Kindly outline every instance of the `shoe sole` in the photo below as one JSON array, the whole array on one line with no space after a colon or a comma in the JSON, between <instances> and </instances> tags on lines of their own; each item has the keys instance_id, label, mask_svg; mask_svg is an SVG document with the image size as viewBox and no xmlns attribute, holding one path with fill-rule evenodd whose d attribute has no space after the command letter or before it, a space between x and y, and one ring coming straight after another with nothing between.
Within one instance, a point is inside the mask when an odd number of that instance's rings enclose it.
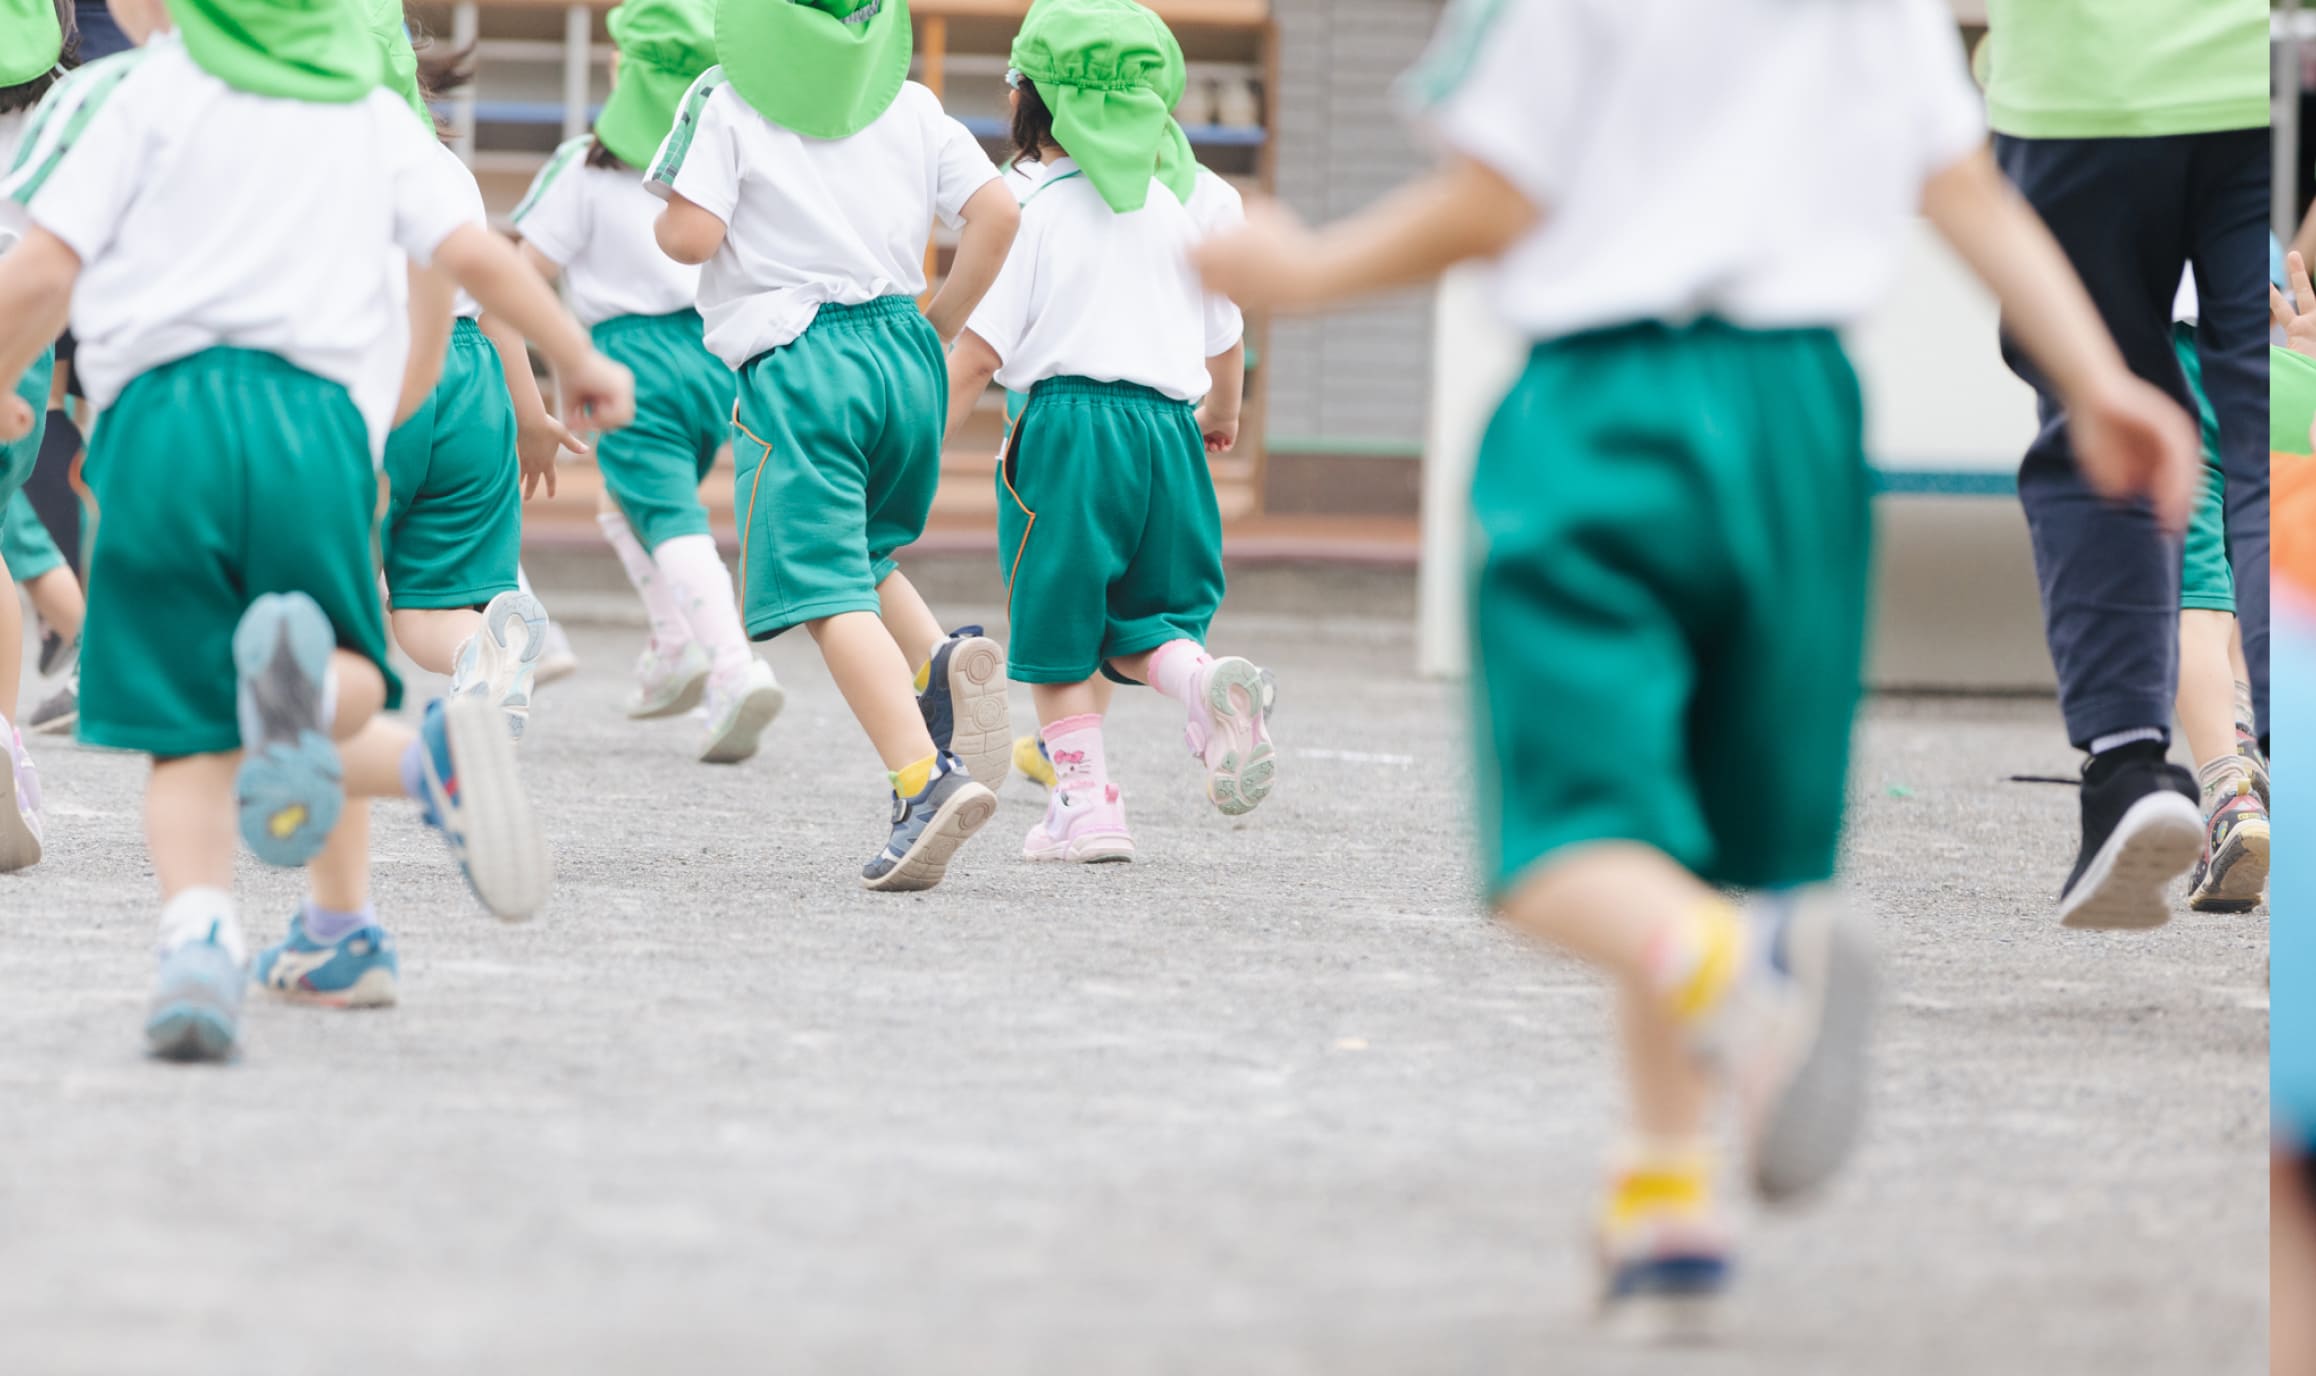
<instances>
[{"instance_id":1,"label":"shoe sole","mask_svg":"<svg viewBox=\"0 0 2316 1376\"><path fill-rule=\"evenodd\" d=\"M736 764L750 758L758 751L762 734L783 709L785 702L785 691L775 683L760 685L749 690L740 703L732 721L700 754L701 762L715 764Z\"/></svg>"},{"instance_id":2,"label":"shoe sole","mask_svg":"<svg viewBox=\"0 0 2316 1376\"><path fill-rule=\"evenodd\" d=\"M234 1018L207 1004L190 1001L171 1001L151 1011L144 1030L149 1054L160 1059L179 1062L209 1062L226 1060L233 1050L237 1027Z\"/></svg>"},{"instance_id":3,"label":"shoe sole","mask_svg":"<svg viewBox=\"0 0 2316 1376\"><path fill-rule=\"evenodd\" d=\"M883 892L921 891L935 887L945 875L946 867L959 847L993 817L998 806L995 794L985 785L974 781L943 804L909 852L883 877L861 881L867 890Z\"/></svg>"},{"instance_id":4,"label":"shoe sole","mask_svg":"<svg viewBox=\"0 0 2316 1376\"><path fill-rule=\"evenodd\" d=\"M43 857L42 841L16 807L16 773L13 753L6 744L0 744L0 873L16 872L37 865Z\"/></svg>"},{"instance_id":5,"label":"shoe sole","mask_svg":"<svg viewBox=\"0 0 2316 1376\"><path fill-rule=\"evenodd\" d=\"M2272 837L2270 822L2262 818L2239 822L2212 861L2203 886L2190 899L2191 910L2212 913L2245 913L2255 910L2264 899L2270 864Z\"/></svg>"},{"instance_id":6,"label":"shoe sole","mask_svg":"<svg viewBox=\"0 0 2316 1376\"><path fill-rule=\"evenodd\" d=\"M1618 1300L1601 1308L1594 1325L1610 1341L1625 1346L1695 1346L1713 1343L1725 1329L1727 1298L1724 1294L1638 1296Z\"/></svg>"},{"instance_id":7,"label":"shoe sole","mask_svg":"<svg viewBox=\"0 0 2316 1376\"><path fill-rule=\"evenodd\" d=\"M2070 928L2101 930L2147 930L2162 926L2172 918L2171 882L2194 866L2204 846L2204 824L2195 802L2167 788L2141 798L2129 808L2076 884L2060 901L2061 922Z\"/></svg>"},{"instance_id":8,"label":"shoe sole","mask_svg":"<svg viewBox=\"0 0 2316 1376\"><path fill-rule=\"evenodd\" d=\"M511 737L519 742L525 733L532 695L537 685L536 668L545 648L548 619L545 608L534 595L518 591L498 595L485 607L483 634L477 645L477 670L484 696L503 712ZM523 631L523 643L518 647L511 642L510 634L519 623Z\"/></svg>"},{"instance_id":9,"label":"shoe sole","mask_svg":"<svg viewBox=\"0 0 2316 1376\"><path fill-rule=\"evenodd\" d=\"M261 595L245 612L234 632L233 653L238 681L236 703L250 702L260 738L245 742L235 784L239 827L244 841L261 861L280 868L301 868L319 853L337 822L343 803L343 765L321 714L330 659L336 648L335 632L317 604L303 593Z\"/></svg>"},{"instance_id":10,"label":"shoe sole","mask_svg":"<svg viewBox=\"0 0 2316 1376\"><path fill-rule=\"evenodd\" d=\"M53 717L27 723L27 730L34 734L48 736L69 734L77 724L78 714L76 710Z\"/></svg>"},{"instance_id":11,"label":"shoe sole","mask_svg":"<svg viewBox=\"0 0 2316 1376\"><path fill-rule=\"evenodd\" d=\"M351 986L338 991L316 991L265 985L261 986L272 998L285 1003L339 1009L362 1009L392 1007L398 1003L398 983L395 975L383 969L373 969L364 972Z\"/></svg>"},{"instance_id":12,"label":"shoe sole","mask_svg":"<svg viewBox=\"0 0 2316 1376\"><path fill-rule=\"evenodd\" d=\"M704 697L709 672L704 668L684 682L673 697L656 704L644 704L632 703L623 710L630 720L652 720L681 715L697 708ZM535 681L545 682L543 678Z\"/></svg>"},{"instance_id":13,"label":"shoe sole","mask_svg":"<svg viewBox=\"0 0 2316 1376\"><path fill-rule=\"evenodd\" d=\"M1089 864L1130 863L1135 859L1135 846L1129 835L1108 834L1071 839L1058 846L1034 850L1025 845L1023 852L1024 859L1035 863L1051 863L1055 862Z\"/></svg>"},{"instance_id":14,"label":"shoe sole","mask_svg":"<svg viewBox=\"0 0 2316 1376\"><path fill-rule=\"evenodd\" d=\"M1226 745L1221 761L1209 766L1207 788L1209 801L1225 815L1238 816L1251 812L1269 796L1275 780L1275 749L1266 738L1263 672L1244 659L1232 657L1216 661L1205 692L1214 734Z\"/></svg>"},{"instance_id":15,"label":"shoe sole","mask_svg":"<svg viewBox=\"0 0 2316 1376\"><path fill-rule=\"evenodd\" d=\"M1786 964L1796 987L1812 1000L1799 1025L1808 1039L1808 1051L1770 1101L1758 1127L1752 1167L1754 1189L1767 1202L1784 1203L1820 1184L1843 1163L1855 1143L1865 1104L1869 1038L1875 1000L1876 974L1872 935L1862 916L1833 894L1804 895L1785 932Z\"/></svg>"},{"instance_id":16,"label":"shoe sole","mask_svg":"<svg viewBox=\"0 0 2316 1376\"><path fill-rule=\"evenodd\" d=\"M1014 741L1003 650L987 637L972 637L958 642L952 650L948 670L952 717L950 752L964 763L968 774L976 781L994 789L1010 774Z\"/></svg>"},{"instance_id":17,"label":"shoe sole","mask_svg":"<svg viewBox=\"0 0 2316 1376\"><path fill-rule=\"evenodd\" d=\"M459 829L463 838L467 878L479 901L496 916L507 922L526 922L543 908L552 885L551 854L517 770L516 748L498 708L478 696L464 696L445 700L443 725L460 791Z\"/></svg>"}]
</instances>

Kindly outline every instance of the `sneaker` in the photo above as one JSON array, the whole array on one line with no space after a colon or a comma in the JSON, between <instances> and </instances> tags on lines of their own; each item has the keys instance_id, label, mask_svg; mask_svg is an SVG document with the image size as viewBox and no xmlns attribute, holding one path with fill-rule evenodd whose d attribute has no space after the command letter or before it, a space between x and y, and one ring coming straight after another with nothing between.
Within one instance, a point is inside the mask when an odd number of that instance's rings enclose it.
<instances>
[{"instance_id":1,"label":"sneaker","mask_svg":"<svg viewBox=\"0 0 2316 1376\"><path fill-rule=\"evenodd\" d=\"M1011 761L1013 745L1004 652L976 626L964 626L953 632L934 652L928 672L928 687L917 697L923 718L938 751L961 760L971 776L992 786L1003 783Z\"/></svg>"},{"instance_id":2,"label":"sneaker","mask_svg":"<svg viewBox=\"0 0 2316 1376\"><path fill-rule=\"evenodd\" d=\"M1267 731L1268 705L1276 690L1265 688L1265 673L1241 657L1224 657L1207 665L1199 690L1199 709L1192 712L1186 731L1191 751L1206 765L1208 798L1223 814L1235 816L1250 812L1270 795L1275 775L1275 753Z\"/></svg>"},{"instance_id":3,"label":"sneaker","mask_svg":"<svg viewBox=\"0 0 2316 1376\"><path fill-rule=\"evenodd\" d=\"M248 975L212 932L208 939L180 943L162 954L148 1009L145 1032L149 1053L160 1058L179 1061L223 1061L232 1052Z\"/></svg>"},{"instance_id":4,"label":"sneaker","mask_svg":"<svg viewBox=\"0 0 2316 1376\"><path fill-rule=\"evenodd\" d=\"M2259 746L2257 736L2248 725L2238 722L2237 727L2237 754L2244 761L2251 778L2253 790L2263 811L2272 807L2270 788L2270 773L2269 762Z\"/></svg>"},{"instance_id":5,"label":"sneaker","mask_svg":"<svg viewBox=\"0 0 2316 1376\"><path fill-rule=\"evenodd\" d=\"M1034 732L1015 739L1012 752L1012 769L1029 781L1050 792L1058 785L1058 776L1053 766L1046 746L1040 734Z\"/></svg>"},{"instance_id":6,"label":"sneaker","mask_svg":"<svg viewBox=\"0 0 2316 1376\"><path fill-rule=\"evenodd\" d=\"M301 913L293 916L285 941L258 954L253 973L256 983L286 1000L342 1008L393 1006L397 998L398 960L391 936L376 924L361 927L334 943L320 943L309 937Z\"/></svg>"},{"instance_id":7,"label":"sneaker","mask_svg":"<svg viewBox=\"0 0 2316 1376\"><path fill-rule=\"evenodd\" d=\"M496 595L485 608L483 626L458 649L449 691L452 697L473 695L495 704L503 715L510 736L520 742L527 726L539 658L544 653L548 623L545 609L534 596L518 589Z\"/></svg>"},{"instance_id":8,"label":"sneaker","mask_svg":"<svg viewBox=\"0 0 2316 1376\"><path fill-rule=\"evenodd\" d=\"M493 914L507 921L526 921L543 909L552 881L552 860L516 767L515 749L499 712L478 695L439 700L429 704L421 724L415 753L405 765L405 781L420 804L422 819L442 833L477 899Z\"/></svg>"},{"instance_id":9,"label":"sneaker","mask_svg":"<svg viewBox=\"0 0 2316 1376\"><path fill-rule=\"evenodd\" d=\"M1771 1203L1787 1201L1821 1183L1840 1166L1854 1143L1863 1112L1868 1042L1876 982L1871 931L1844 894L1829 885L1760 896L1746 910L1751 949L1745 967L1701 1029L1701 1049L1727 1069L1734 1086L1754 1190Z\"/></svg>"},{"instance_id":10,"label":"sneaker","mask_svg":"<svg viewBox=\"0 0 2316 1376\"><path fill-rule=\"evenodd\" d=\"M2151 742L2109 753L2125 758L2096 757L2085 764L2081 793L2082 841L2077 861L2061 893L2060 912L2065 925L2078 928L2145 929L2161 926L2171 918L2170 882L2193 866L2204 846L2204 821L2192 775L2162 758L2161 747Z\"/></svg>"},{"instance_id":11,"label":"sneaker","mask_svg":"<svg viewBox=\"0 0 2316 1376\"><path fill-rule=\"evenodd\" d=\"M0 718L0 771L0 874L26 869L40 862L43 854L44 820L37 770L22 743L21 734Z\"/></svg>"},{"instance_id":12,"label":"sneaker","mask_svg":"<svg viewBox=\"0 0 2316 1376\"><path fill-rule=\"evenodd\" d=\"M1023 848L1024 858L1033 861L1063 861L1079 863L1131 862L1136 851L1127 827L1118 789L1113 783L1098 790L1088 784L1056 789L1050 797L1045 817L1028 831Z\"/></svg>"},{"instance_id":13,"label":"sneaker","mask_svg":"<svg viewBox=\"0 0 2316 1376\"><path fill-rule=\"evenodd\" d=\"M543 648L535 667L534 685L543 686L574 676L580 664L561 623L550 621L546 630Z\"/></svg>"},{"instance_id":14,"label":"sneaker","mask_svg":"<svg viewBox=\"0 0 2316 1376\"><path fill-rule=\"evenodd\" d=\"M62 735L71 733L77 723L79 674L77 662L56 690L38 705L25 721L25 728L35 734Z\"/></svg>"},{"instance_id":15,"label":"sneaker","mask_svg":"<svg viewBox=\"0 0 2316 1376\"><path fill-rule=\"evenodd\" d=\"M335 631L317 604L304 593L263 594L244 612L233 637L238 719L244 749L234 786L241 836L265 864L300 868L319 853L338 819L343 804L342 765L325 716L325 682L336 641Z\"/></svg>"},{"instance_id":16,"label":"sneaker","mask_svg":"<svg viewBox=\"0 0 2316 1376\"><path fill-rule=\"evenodd\" d=\"M80 643L79 637L66 638L54 631L43 627L37 664L39 676L53 679L70 666L76 666Z\"/></svg>"},{"instance_id":17,"label":"sneaker","mask_svg":"<svg viewBox=\"0 0 2316 1376\"><path fill-rule=\"evenodd\" d=\"M2231 770L2224 774L2217 788L2205 796L2209 812L2203 852L2189 883L2189 907L2197 912L2242 913L2256 910L2265 895L2271 847L2271 821L2254 790L2254 781L2247 770Z\"/></svg>"},{"instance_id":18,"label":"sneaker","mask_svg":"<svg viewBox=\"0 0 2316 1376\"><path fill-rule=\"evenodd\" d=\"M699 757L703 762L725 764L741 762L756 754L762 733L783 707L785 698L769 664L751 654L744 670L729 683L710 678L702 705L695 714L703 724Z\"/></svg>"},{"instance_id":19,"label":"sneaker","mask_svg":"<svg viewBox=\"0 0 2316 1376\"><path fill-rule=\"evenodd\" d=\"M640 654L635 665L633 686L622 708L629 719L657 719L688 713L700 705L711 667L709 652L695 641L686 641L670 650L652 639Z\"/></svg>"},{"instance_id":20,"label":"sneaker","mask_svg":"<svg viewBox=\"0 0 2316 1376\"><path fill-rule=\"evenodd\" d=\"M1693 1343L1709 1340L1717 1330L1733 1275L1731 1230L1707 1202L1667 1201L1652 1204L1621 1218L1612 1213L1602 1221L1595 1239L1602 1284L1597 1320L1617 1338L1636 1343Z\"/></svg>"},{"instance_id":21,"label":"sneaker","mask_svg":"<svg viewBox=\"0 0 2316 1376\"><path fill-rule=\"evenodd\" d=\"M891 834L885 849L862 868L862 880L865 888L881 891L910 891L928 889L939 883L955 850L994 815L997 798L953 757L943 757L939 773L913 798L894 794Z\"/></svg>"}]
</instances>

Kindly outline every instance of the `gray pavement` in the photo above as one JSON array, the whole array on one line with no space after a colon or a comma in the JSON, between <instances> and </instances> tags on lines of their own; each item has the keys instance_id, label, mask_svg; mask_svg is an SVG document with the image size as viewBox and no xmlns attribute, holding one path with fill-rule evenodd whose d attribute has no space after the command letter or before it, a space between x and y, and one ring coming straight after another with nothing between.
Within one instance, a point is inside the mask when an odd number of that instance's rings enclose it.
<instances>
[{"instance_id":1,"label":"gray pavement","mask_svg":"<svg viewBox=\"0 0 2316 1376\"><path fill-rule=\"evenodd\" d=\"M620 1372L1455 1373L2246 1373L2266 1369L2266 919L2189 916L2143 936L2067 933L2050 902L2072 850L2073 794L2004 777L2072 769L2047 701L1884 699L1864 721L1850 871L1883 916L1888 985L1875 1119L1854 1169L1813 1209L1749 1223L1743 1306L1721 1348L1677 1355L1607 1347L1586 1329L1584 1228L1615 1107L1603 996L1584 972L1493 927L1470 899L1458 690L1411 677L1410 588L1397 575L1261 573L1241 580L1214 639L1278 669L1283 787L1263 810L1234 824L1204 807L1170 705L1127 695L1109 738L1144 858L1131 868L1030 869L1014 853L1039 804L1022 782L940 891L906 898L861 894L852 875L881 839L884 797L872 754L801 638L770 647L791 699L758 761L723 771L687 763L681 725L626 723L614 709L638 636L607 559L564 557L533 571L578 638L583 675L544 693L523 758L558 845L560 889L541 922L506 928L479 914L432 837L398 811L377 826L379 901L404 951L403 1006L350 1016L252 1002L241 1063L202 1070L148 1064L137 1047L152 913L133 759L46 745L51 860L0 884L0 1373ZM948 614L996 619L994 579L974 560L928 578ZM298 889L246 862L252 937L274 938Z\"/></svg>"}]
</instances>

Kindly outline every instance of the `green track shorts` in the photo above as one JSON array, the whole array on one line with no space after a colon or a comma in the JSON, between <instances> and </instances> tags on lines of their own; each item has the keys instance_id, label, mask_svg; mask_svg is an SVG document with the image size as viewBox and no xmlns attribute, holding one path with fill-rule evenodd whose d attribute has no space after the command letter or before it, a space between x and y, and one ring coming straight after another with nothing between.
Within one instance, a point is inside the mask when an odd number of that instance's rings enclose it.
<instances>
[{"instance_id":1,"label":"green track shorts","mask_svg":"<svg viewBox=\"0 0 2316 1376\"><path fill-rule=\"evenodd\" d=\"M14 581L24 583L41 578L63 565L63 556L37 515L30 501L19 489L7 497L4 509L0 509L0 562Z\"/></svg>"},{"instance_id":2,"label":"green track shorts","mask_svg":"<svg viewBox=\"0 0 2316 1376\"><path fill-rule=\"evenodd\" d=\"M2174 343L2198 411L2207 481L2185 536L2181 604L2183 608L2235 613L2236 608L2233 577L2225 528L2225 480L2221 465L2217 416L2202 389L2200 364L2194 328L2184 322L2174 324Z\"/></svg>"},{"instance_id":3,"label":"green track shorts","mask_svg":"<svg viewBox=\"0 0 2316 1376\"><path fill-rule=\"evenodd\" d=\"M710 534L709 518L698 492L730 432L737 379L730 369L704 347L702 319L695 310L662 315L618 317L598 324L591 331L598 350L631 369L636 381L636 417L628 428L598 436L595 457L609 492L647 552L675 537Z\"/></svg>"},{"instance_id":4,"label":"green track shorts","mask_svg":"<svg viewBox=\"0 0 2316 1376\"><path fill-rule=\"evenodd\" d=\"M498 594L516 588L521 537L521 498L516 419L497 350L474 321L462 318L455 323L440 382L415 413L389 435L383 465L390 494L382 534L388 595L397 609L441 609L483 606Z\"/></svg>"}]
</instances>

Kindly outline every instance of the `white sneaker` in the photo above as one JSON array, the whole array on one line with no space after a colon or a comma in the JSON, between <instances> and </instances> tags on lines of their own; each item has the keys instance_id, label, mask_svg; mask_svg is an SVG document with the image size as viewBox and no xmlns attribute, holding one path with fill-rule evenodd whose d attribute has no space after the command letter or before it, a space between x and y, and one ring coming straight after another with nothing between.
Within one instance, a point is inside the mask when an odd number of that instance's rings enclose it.
<instances>
[{"instance_id":1,"label":"white sneaker","mask_svg":"<svg viewBox=\"0 0 2316 1376\"><path fill-rule=\"evenodd\" d=\"M751 757L757 750L760 736L784 705L785 696L769 664L751 655L743 672L726 681L710 676L702 705L695 714L703 723L699 760L710 763L736 763Z\"/></svg>"},{"instance_id":2,"label":"white sneaker","mask_svg":"<svg viewBox=\"0 0 2316 1376\"><path fill-rule=\"evenodd\" d=\"M545 643L537 665L534 679L535 685L544 686L572 676L577 672L579 662L568 637L560 623L550 621L546 632Z\"/></svg>"},{"instance_id":3,"label":"white sneaker","mask_svg":"<svg viewBox=\"0 0 2316 1376\"><path fill-rule=\"evenodd\" d=\"M38 778L31 759L23 746L21 734L0 717L0 783L0 873L14 872L37 864L42 857L44 827Z\"/></svg>"},{"instance_id":4,"label":"white sneaker","mask_svg":"<svg viewBox=\"0 0 2316 1376\"><path fill-rule=\"evenodd\" d=\"M454 664L450 696L475 695L494 703L506 717L511 737L520 742L527 724L538 662L545 648L548 619L544 607L534 596L518 589L495 596L485 608L483 627L460 648Z\"/></svg>"},{"instance_id":5,"label":"white sneaker","mask_svg":"<svg viewBox=\"0 0 2316 1376\"><path fill-rule=\"evenodd\" d=\"M649 641L635 663L633 687L622 708L630 719L656 719L688 713L699 705L708 679L711 661L707 650L695 641L686 641L671 649L661 646L656 640Z\"/></svg>"}]
</instances>

